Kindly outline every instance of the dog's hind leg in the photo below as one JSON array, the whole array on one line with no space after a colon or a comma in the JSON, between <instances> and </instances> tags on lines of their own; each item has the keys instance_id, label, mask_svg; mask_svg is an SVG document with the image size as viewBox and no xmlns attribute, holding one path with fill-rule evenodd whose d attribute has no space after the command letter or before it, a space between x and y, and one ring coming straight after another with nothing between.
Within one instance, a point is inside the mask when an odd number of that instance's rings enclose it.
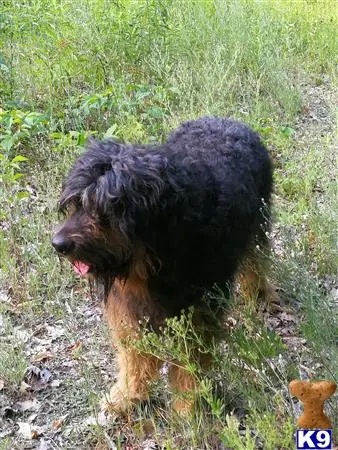
<instances>
[{"instance_id":1,"label":"dog's hind leg","mask_svg":"<svg viewBox=\"0 0 338 450\"><path fill-rule=\"evenodd\" d=\"M257 302L265 304L267 308L277 301L277 295L274 287L270 282L267 277L270 261L269 262L270 244L265 232L261 231L255 240L254 244L247 253L242 263L237 277L240 287L240 295L248 302Z\"/></svg>"},{"instance_id":2,"label":"dog's hind leg","mask_svg":"<svg viewBox=\"0 0 338 450\"><path fill-rule=\"evenodd\" d=\"M169 369L169 383L173 393L174 398L173 399L172 406L175 412L184 415L192 411L195 401L197 382L194 376L185 368L175 364L172 364Z\"/></svg>"},{"instance_id":3,"label":"dog's hind leg","mask_svg":"<svg viewBox=\"0 0 338 450\"><path fill-rule=\"evenodd\" d=\"M183 415L187 414L193 411L195 403L200 399L200 384L204 376L205 371L211 367L213 359L214 351L224 336L223 312L220 308L214 316L215 310L211 310L209 305L203 305L195 306L193 313L191 326L192 328L187 337L188 347L184 357L185 363L183 364L179 361L169 366L169 375L168 379L173 395L172 407L178 414ZM181 350L185 352L185 345Z\"/></svg>"}]
</instances>

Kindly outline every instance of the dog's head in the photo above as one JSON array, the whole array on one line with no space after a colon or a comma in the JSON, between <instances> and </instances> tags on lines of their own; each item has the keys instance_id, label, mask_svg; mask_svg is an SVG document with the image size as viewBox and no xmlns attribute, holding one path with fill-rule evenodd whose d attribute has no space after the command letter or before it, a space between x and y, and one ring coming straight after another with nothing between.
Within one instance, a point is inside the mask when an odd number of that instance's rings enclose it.
<instances>
[{"instance_id":1,"label":"dog's head","mask_svg":"<svg viewBox=\"0 0 338 450\"><path fill-rule=\"evenodd\" d=\"M127 279L131 270L138 272L138 276L146 277L149 270L154 270L154 255L144 242L140 241L137 230L148 226L152 216L156 213L160 196L164 186L161 174L165 162L160 154L154 151L150 156L144 147L136 147L120 144L111 139L100 143L92 141L87 150L77 161L65 181L61 198L59 202L59 210L66 216L66 220L53 237L52 243L57 252L69 260L79 276L88 276L103 281L106 286L110 286L113 278Z\"/></svg>"}]
</instances>

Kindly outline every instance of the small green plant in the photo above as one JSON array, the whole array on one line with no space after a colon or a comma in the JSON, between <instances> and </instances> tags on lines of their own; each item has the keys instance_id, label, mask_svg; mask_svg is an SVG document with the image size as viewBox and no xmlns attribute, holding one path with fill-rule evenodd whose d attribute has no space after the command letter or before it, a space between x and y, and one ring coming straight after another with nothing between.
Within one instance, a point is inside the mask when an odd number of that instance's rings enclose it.
<instances>
[{"instance_id":1,"label":"small green plant","mask_svg":"<svg viewBox=\"0 0 338 450\"><path fill-rule=\"evenodd\" d=\"M66 119L72 128L89 130L94 129L101 137L115 137L128 141L152 141L157 140L163 133L163 123L169 114L169 104L175 100L176 90L158 85L152 85L117 82L101 92L96 92L89 94L82 94L77 98L70 98L65 112ZM59 131L53 134L59 135Z\"/></svg>"},{"instance_id":2,"label":"small green plant","mask_svg":"<svg viewBox=\"0 0 338 450\"><path fill-rule=\"evenodd\" d=\"M7 154L0 153L0 204L2 207L0 213L0 220L6 219L14 203L23 199L29 197L29 192L20 186L20 182L24 176L24 174L21 170L21 165L29 160L21 154L11 158Z\"/></svg>"},{"instance_id":3,"label":"small green plant","mask_svg":"<svg viewBox=\"0 0 338 450\"><path fill-rule=\"evenodd\" d=\"M213 416L217 419L221 421L223 418L225 406L223 400L214 394L214 387L212 381L209 379L205 378L201 379L199 387L199 393L201 397L206 403L209 407Z\"/></svg>"},{"instance_id":4,"label":"small green plant","mask_svg":"<svg viewBox=\"0 0 338 450\"><path fill-rule=\"evenodd\" d=\"M285 348L280 337L274 332L270 331L265 328L264 323L256 324L260 319L252 317L248 321L249 315L246 318L247 325L233 331L231 338L234 341L230 351L246 364L252 365L257 368L264 364L268 358L275 358L285 350Z\"/></svg>"},{"instance_id":5,"label":"small green plant","mask_svg":"<svg viewBox=\"0 0 338 450\"><path fill-rule=\"evenodd\" d=\"M28 158L20 153L19 150L23 150L32 136L42 131L48 123L45 115L37 112L26 112L16 109L14 110L0 111L0 177L1 191L0 202L10 204L14 201L23 199L29 196L28 191L21 188L20 183L25 175L21 168L28 163ZM5 215L3 211L1 215Z\"/></svg>"},{"instance_id":6,"label":"small green plant","mask_svg":"<svg viewBox=\"0 0 338 450\"><path fill-rule=\"evenodd\" d=\"M14 447L14 443L13 442L9 437L5 437L0 443L0 450L9 450L13 448Z\"/></svg>"},{"instance_id":7,"label":"small green plant","mask_svg":"<svg viewBox=\"0 0 338 450\"><path fill-rule=\"evenodd\" d=\"M67 151L68 153L75 150L80 147L84 146L89 136L96 134L92 132L78 131L72 130L65 133L61 132L52 132L49 136L55 145L53 146L53 150L58 152Z\"/></svg>"},{"instance_id":8,"label":"small green plant","mask_svg":"<svg viewBox=\"0 0 338 450\"><path fill-rule=\"evenodd\" d=\"M17 155L11 159L6 155L0 152L0 182L3 183L4 188L8 189L17 183L17 181L24 177L24 173L21 172L21 168L20 164L29 160L22 155ZM22 192L17 193L17 198L21 198L25 197L28 193Z\"/></svg>"},{"instance_id":9,"label":"small green plant","mask_svg":"<svg viewBox=\"0 0 338 450\"><path fill-rule=\"evenodd\" d=\"M274 450L278 448L292 449L294 445L294 433L295 429L293 417L289 417L281 423L278 419L278 414L274 413L257 411L252 411L249 422L259 439L263 444L263 448L267 450ZM282 408L279 402L275 402L276 411L281 414Z\"/></svg>"},{"instance_id":10,"label":"small green plant","mask_svg":"<svg viewBox=\"0 0 338 450\"><path fill-rule=\"evenodd\" d=\"M160 329L160 333L155 333L147 330L147 323L142 324L143 333L141 339L126 344L131 345L141 352L150 354L164 361L168 361L180 364L193 375L198 375L200 369L196 359L196 350L201 355L209 353L212 346L204 342L202 336L198 335L193 325L194 317L194 309L190 308L186 313L166 320L166 326Z\"/></svg>"},{"instance_id":11,"label":"small green plant","mask_svg":"<svg viewBox=\"0 0 338 450\"><path fill-rule=\"evenodd\" d=\"M11 155L12 153L19 144L24 144L31 136L40 131L44 130L48 122L46 115L36 112L26 112L19 110L11 110L7 111L0 111L0 149L8 155Z\"/></svg>"},{"instance_id":12,"label":"small green plant","mask_svg":"<svg viewBox=\"0 0 338 450\"><path fill-rule=\"evenodd\" d=\"M240 450L255 450L257 447L256 438L252 434L249 428L246 429L244 433L241 433L241 426L240 422L235 415L231 414L227 414L225 421L226 427L222 430L221 435L221 439L224 445L228 447Z\"/></svg>"}]
</instances>

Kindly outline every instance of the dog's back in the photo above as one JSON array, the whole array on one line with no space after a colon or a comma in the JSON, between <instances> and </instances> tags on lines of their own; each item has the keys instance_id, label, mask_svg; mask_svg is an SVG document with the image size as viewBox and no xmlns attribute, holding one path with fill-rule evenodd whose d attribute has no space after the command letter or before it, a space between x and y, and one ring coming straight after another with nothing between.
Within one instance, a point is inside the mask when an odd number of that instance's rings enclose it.
<instances>
[{"instance_id":1,"label":"dog's back","mask_svg":"<svg viewBox=\"0 0 338 450\"><path fill-rule=\"evenodd\" d=\"M165 187L160 199L160 204L165 205L161 213L154 216L153 227L147 229L145 238L157 251L164 262L163 272L168 271L172 278L170 284L177 283L205 287L211 287L214 282L231 281L243 257L250 247L257 244L264 233L263 226L269 216L269 206L272 187L272 167L269 156L257 134L239 122L216 118L203 118L196 121L187 122L171 134L162 151L167 159L167 167L165 175Z\"/></svg>"},{"instance_id":2,"label":"dog's back","mask_svg":"<svg viewBox=\"0 0 338 450\"><path fill-rule=\"evenodd\" d=\"M172 164L175 159L177 165L181 168L185 166L189 181L194 173L200 175L202 179L196 178L196 187L208 188L203 179L204 177L211 184L218 184L214 187L216 191L219 187L230 189L229 196L238 191L246 189L260 198L264 198L268 204L272 188L272 165L268 154L258 135L247 126L239 122L231 120L211 117L206 117L195 121L187 122L173 132L168 138L168 155Z\"/></svg>"}]
</instances>

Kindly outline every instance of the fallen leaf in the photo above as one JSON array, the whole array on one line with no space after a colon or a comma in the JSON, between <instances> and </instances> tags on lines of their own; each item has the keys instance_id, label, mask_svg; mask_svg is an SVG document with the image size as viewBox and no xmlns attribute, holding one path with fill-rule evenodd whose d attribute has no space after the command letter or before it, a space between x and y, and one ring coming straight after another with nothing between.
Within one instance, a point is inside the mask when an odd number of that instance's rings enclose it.
<instances>
[{"instance_id":1,"label":"fallen leaf","mask_svg":"<svg viewBox=\"0 0 338 450\"><path fill-rule=\"evenodd\" d=\"M19 388L20 393L26 393L31 387L31 386L23 381L22 381L20 385L20 390Z\"/></svg>"},{"instance_id":2,"label":"fallen leaf","mask_svg":"<svg viewBox=\"0 0 338 450\"><path fill-rule=\"evenodd\" d=\"M82 356L84 355L81 355L83 347L82 343L79 341L78 341L73 345L68 346L68 349L71 350L72 358L76 360L81 359L86 359Z\"/></svg>"},{"instance_id":3,"label":"fallen leaf","mask_svg":"<svg viewBox=\"0 0 338 450\"><path fill-rule=\"evenodd\" d=\"M296 323L298 321L295 315L293 315L284 311L280 314L280 319L284 322L291 322Z\"/></svg>"},{"instance_id":4,"label":"fallen leaf","mask_svg":"<svg viewBox=\"0 0 338 450\"><path fill-rule=\"evenodd\" d=\"M32 439L36 439L40 436L40 432L37 430L32 430Z\"/></svg>"},{"instance_id":5,"label":"fallen leaf","mask_svg":"<svg viewBox=\"0 0 338 450\"><path fill-rule=\"evenodd\" d=\"M78 341L73 344L69 345L67 348L72 352L73 352L82 348L82 343L79 341Z\"/></svg>"},{"instance_id":6,"label":"fallen leaf","mask_svg":"<svg viewBox=\"0 0 338 450\"><path fill-rule=\"evenodd\" d=\"M92 416L89 417L85 420L84 424L87 425L95 425L106 426L109 422L113 416L109 413L105 411L100 411L96 417Z\"/></svg>"},{"instance_id":7,"label":"fallen leaf","mask_svg":"<svg viewBox=\"0 0 338 450\"><path fill-rule=\"evenodd\" d=\"M52 375L50 371L47 368L41 369L36 366L30 366L27 373L25 377L25 380L29 382L31 387L31 390L35 392L40 391L45 389L50 386L47 384L51 381Z\"/></svg>"},{"instance_id":8,"label":"fallen leaf","mask_svg":"<svg viewBox=\"0 0 338 450\"><path fill-rule=\"evenodd\" d=\"M40 370L37 366L32 365L32 366L29 367L27 371L27 375L26 375L28 379L35 378L33 377L39 378Z\"/></svg>"},{"instance_id":9,"label":"fallen leaf","mask_svg":"<svg viewBox=\"0 0 338 450\"><path fill-rule=\"evenodd\" d=\"M6 437L7 436L11 435L13 433L13 429L9 429L7 430L6 430L2 432L0 432L0 439L2 439Z\"/></svg>"},{"instance_id":10,"label":"fallen leaf","mask_svg":"<svg viewBox=\"0 0 338 450\"><path fill-rule=\"evenodd\" d=\"M52 359L54 356L51 351L46 351L41 353L40 353L35 357L33 358L33 362L39 362Z\"/></svg>"},{"instance_id":11,"label":"fallen leaf","mask_svg":"<svg viewBox=\"0 0 338 450\"><path fill-rule=\"evenodd\" d=\"M114 450L116 449L115 445L114 447L110 447L107 443L105 443L100 442L95 445L95 450L108 450L112 449ZM127 447L126 450L128 450Z\"/></svg>"},{"instance_id":12,"label":"fallen leaf","mask_svg":"<svg viewBox=\"0 0 338 450\"><path fill-rule=\"evenodd\" d=\"M62 416L58 419L53 421L52 423L52 427L56 430L60 429L61 427L64 423L69 414L65 414L67 415Z\"/></svg>"},{"instance_id":13,"label":"fallen leaf","mask_svg":"<svg viewBox=\"0 0 338 450\"><path fill-rule=\"evenodd\" d=\"M146 436L152 435L153 434L155 430L154 425L152 421L148 419L143 422L143 431Z\"/></svg>"},{"instance_id":14,"label":"fallen leaf","mask_svg":"<svg viewBox=\"0 0 338 450\"><path fill-rule=\"evenodd\" d=\"M285 343L290 347L298 348L301 344L302 345L306 344L307 341L304 338L295 336L287 336L283 337L283 342Z\"/></svg>"},{"instance_id":15,"label":"fallen leaf","mask_svg":"<svg viewBox=\"0 0 338 450\"><path fill-rule=\"evenodd\" d=\"M12 335L15 340L18 340L24 343L25 343L30 339L31 335L27 330L24 330L19 327L17 327L13 329L13 331Z\"/></svg>"},{"instance_id":16,"label":"fallen leaf","mask_svg":"<svg viewBox=\"0 0 338 450\"><path fill-rule=\"evenodd\" d=\"M35 399L32 400L28 400L20 402L17 403L16 406L20 412L31 411L38 411L42 405Z\"/></svg>"},{"instance_id":17,"label":"fallen leaf","mask_svg":"<svg viewBox=\"0 0 338 450\"><path fill-rule=\"evenodd\" d=\"M54 326L46 325L46 328L48 335L52 338L50 339L55 340L65 335L65 329L59 326Z\"/></svg>"},{"instance_id":18,"label":"fallen leaf","mask_svg":"<svg viewBox=\"0 0 338 450\"><path fill-rule=\"evenodd\" d=\"M18 422L19 429L18 432L20 434L26 439L30 439L28 440L34 439L37 437L38 437L35 430L32 430L31 426L29 423L23 422Z\"/></svg>"},{"instance_id":19,"label":"fallen leaf","mask_svg":"<svg viewBox=\"0 0 338 450\"><path fill-rule=\"evenodd\" d=\"M37 417L39 415L37 414L32 414L27 418L27 422L29 423L33 423Z\"/></svg>"},{"instance_id":20,"label":"fallen leaf","mask_svg":"<svg viewBox=\"0 0 338 450\"><path fill-rule=\"evenodd\" d=\"M48 383L51 380L52 376L51 372L47 369L45 368L40 371L40 378L44 383Z\"/></svg>"}]
</instances>

